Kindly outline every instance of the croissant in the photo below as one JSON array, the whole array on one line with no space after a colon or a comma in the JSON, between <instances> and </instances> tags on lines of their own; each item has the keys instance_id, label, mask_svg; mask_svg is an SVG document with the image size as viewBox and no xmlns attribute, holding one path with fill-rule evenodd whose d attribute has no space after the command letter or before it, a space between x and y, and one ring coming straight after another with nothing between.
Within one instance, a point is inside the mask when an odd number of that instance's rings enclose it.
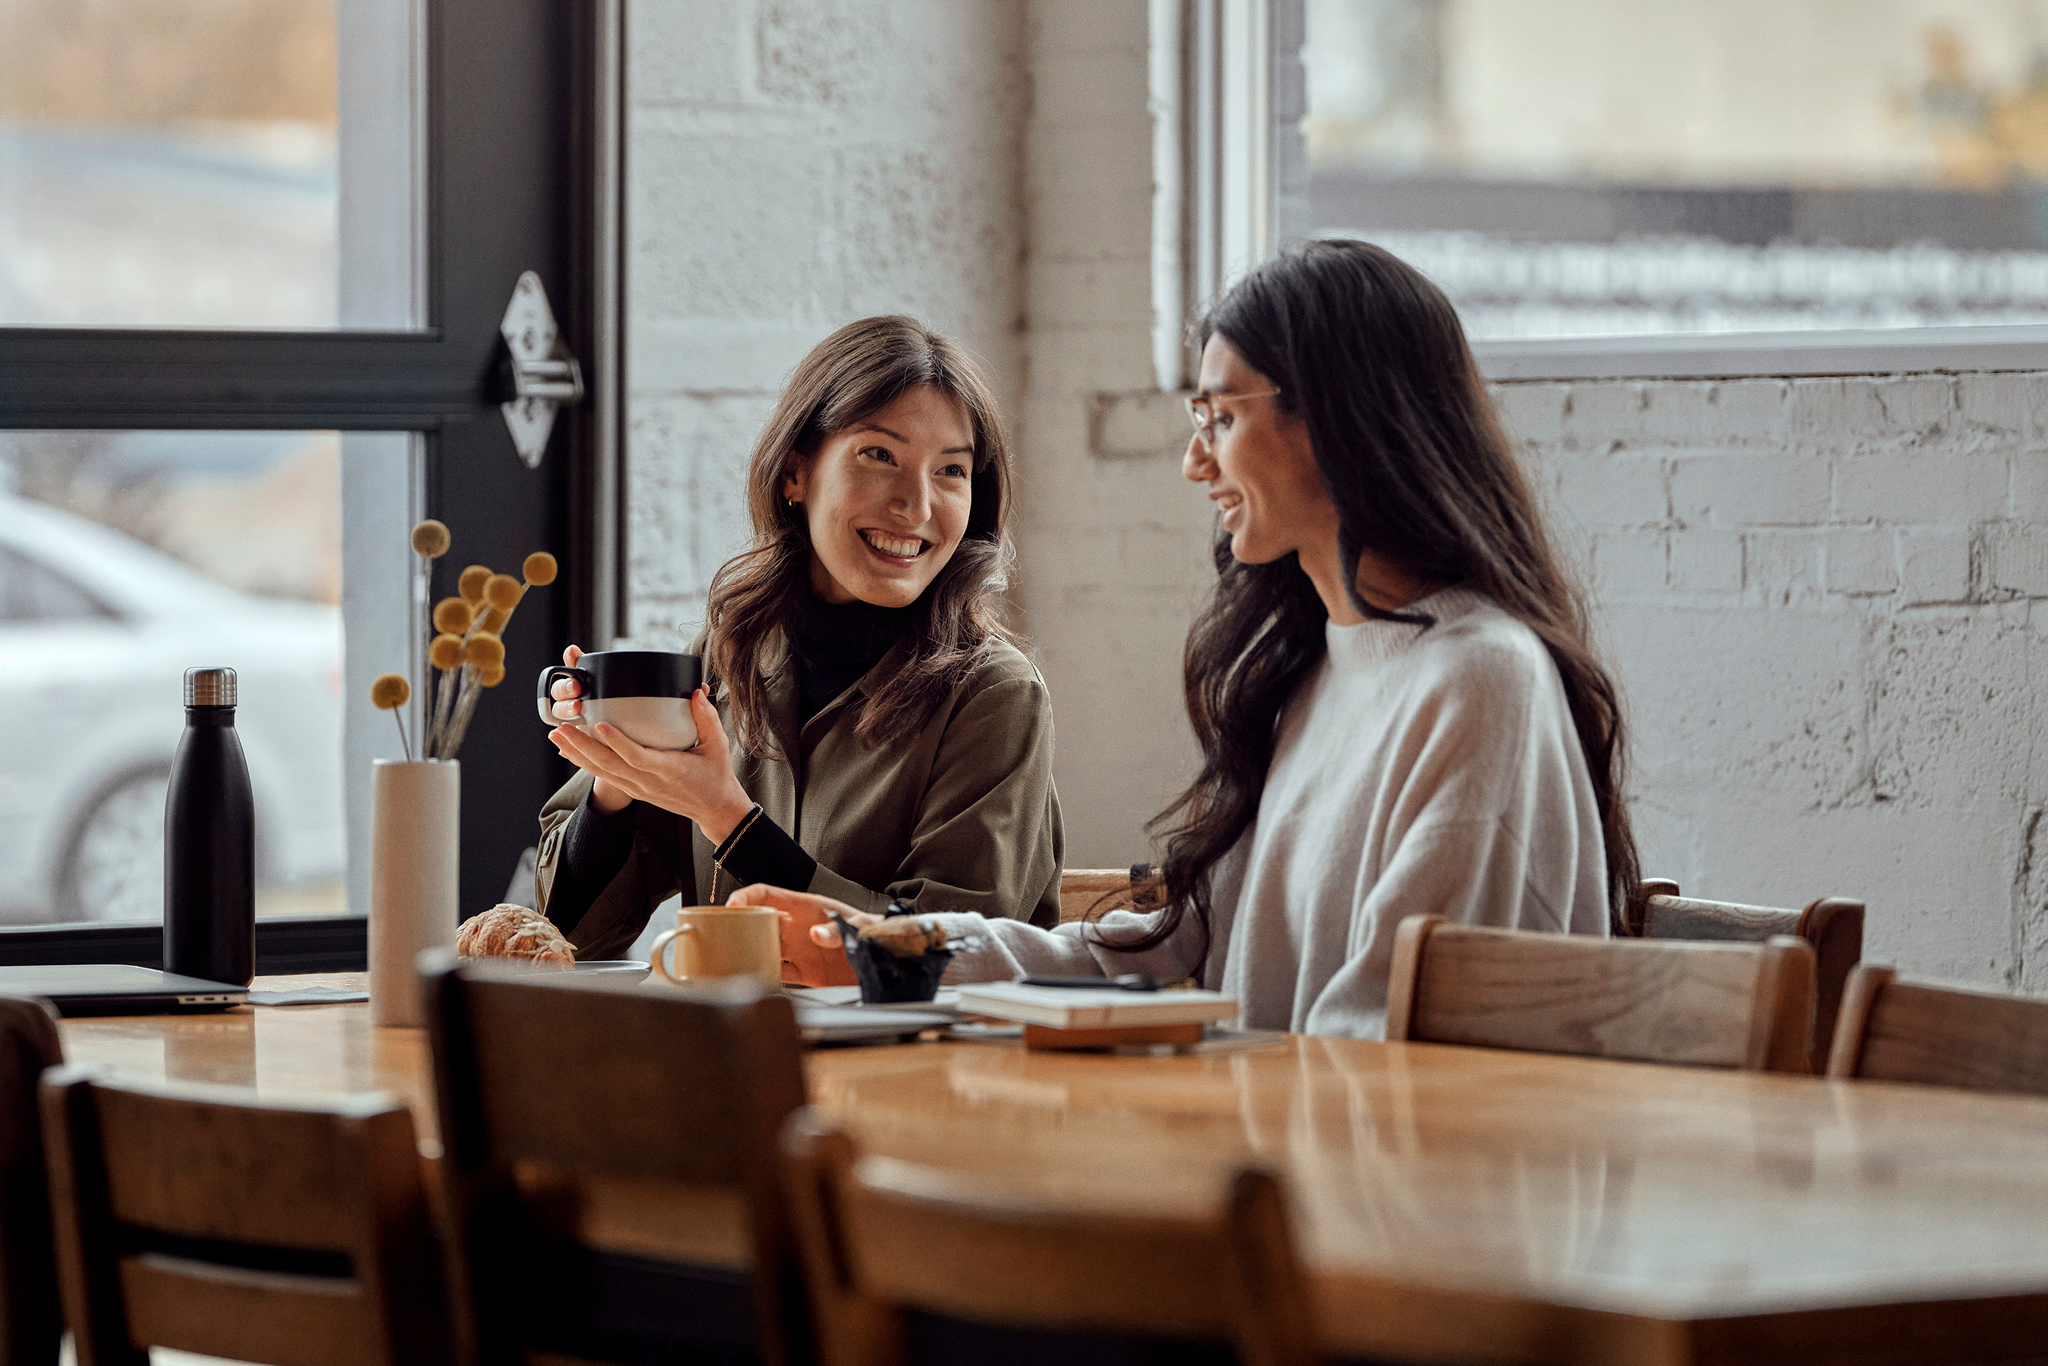
<instances>
[{"instance_id":1,"label":"croissant","mask_svg":"<svg viewBox=\"0 0 2048 1366\"><path fill-rule=\"evenodd\" d=\"M553 922L531 908L501 903L463 923L458 930L455 949L460 957L521 959L564 969L573 967L576 958L572 947Z\"/></svg>"}]
</instances>

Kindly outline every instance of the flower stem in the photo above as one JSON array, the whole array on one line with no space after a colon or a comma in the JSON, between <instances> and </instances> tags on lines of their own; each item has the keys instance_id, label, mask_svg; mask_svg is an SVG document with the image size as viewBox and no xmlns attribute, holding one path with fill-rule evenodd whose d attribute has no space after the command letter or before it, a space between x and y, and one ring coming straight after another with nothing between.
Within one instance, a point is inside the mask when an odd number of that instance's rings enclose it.
<instances>
[{"instance_id":1,"label":"flower stem","mask_svg":"<svg viewBox=\"0 0 2048 1366\"><path fill-rule=\"evenodd\" d=\"M439 676L433 715L431 751L440 757L453 757L446 747L447 732L455 694L454 680L455 670L451 669L436 670Z\"/></svg>"},{"instance_id":2,"label":"flower stem","mask_svg":"<svg viewBox=\"0 0 2048 1366\"><path fill-rule=\"evenodd\" d=\"M475 666L466 666L462 672L462 684L460 697L450 726L445 757L453 758L464 739L479 696L482 691Z\"/></svg>"}]
</instances>

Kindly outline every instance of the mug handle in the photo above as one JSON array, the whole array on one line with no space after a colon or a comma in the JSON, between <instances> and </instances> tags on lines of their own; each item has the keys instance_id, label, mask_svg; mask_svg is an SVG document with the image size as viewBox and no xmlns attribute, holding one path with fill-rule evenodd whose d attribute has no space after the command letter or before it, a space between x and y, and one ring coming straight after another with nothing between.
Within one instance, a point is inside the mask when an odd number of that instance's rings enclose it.
<instances>
[{"instance_id":1,"label":"mug handle","mask_svg":"<svg viewBox=\"0 0 2048 1366\"><path fill-rule=\"evenodd\" d=\"M583 701L587 702L594 685L590 672L579 667L561 666L549 666L541 671L537 687L537 708L541 721L550 726L582 726L582 718L566 719L556 718L552 712L551 686L557 677L574 677L583 691Z\"/></svg>"},{"instance_id":2,"label":"mug handle","mask_svg":"<svg viewBox=\"0 0 2048 1366\"><path fill-rule=\"evenodd\" d=\"M651 963L656 973L664 980L674 985L685 985L690 979L686 976L672 975L668 967L668 946L680 936L692 932L696 928L691 925L683 925L661 933L654 942L651 951Z\"/></svg>"}]
</instances>

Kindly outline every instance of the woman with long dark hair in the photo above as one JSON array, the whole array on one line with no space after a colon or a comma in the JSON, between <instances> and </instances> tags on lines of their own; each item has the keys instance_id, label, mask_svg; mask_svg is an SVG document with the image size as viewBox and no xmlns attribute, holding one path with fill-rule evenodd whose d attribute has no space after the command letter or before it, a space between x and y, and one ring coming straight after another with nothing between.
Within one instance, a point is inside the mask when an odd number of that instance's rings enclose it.
<instances>
[{"instance_id":1,"label":"woman with long dark hair","mask_svg":"<svg viewBox=\"0 0 2048 1366\"><path fill-rule=\"evenodd\" d=\"M555 728L549 737L581 771L544 807L535 895L583 958L614 958L638 936L656 905L674 892L705 905L750 882L817 894L875 913L891 904L1055 923L1063 830L1051 776L1052 721L1045 686L997 618L1012 551L1005 532L1011 467L990 386L961 349L906 317L875 317L846 326L818 345L795 369L751 456L747 487L754 542L713 577L701 641L708 685L691 699L701 745L685 753L645 750L611 726ZM852 981L843 958L794 944L795 967L812 978ZM555 684L557 718L579 714L575 682Z\"/></svg>"},{"instance_id":2,"label":"woman with long dark hair","mask_svg":"<svg viewBox=\"0 0 2048 1366\"><path fill-rule=\"evenodd\" d=\"M1434 285L1383 250L1358 242L1317 242L1260 268L1231 290L1208 317L1184 475L1205 485L1219 512L1216 592L1188 638L1185 697L1203 760L1195 781L1154 825L1163 838L1164 911L1114 914L1054 931L942 917L951 938L979 934L988 947L957 956L959 978L1013 977L1019 970L1192 976L1239 997L1250 1026L1376 1038L1382 1031L1392 935L1401 917L1427 911L1461 922L1594 934L1635 931L1637 862L1622 794L1624 727L1615 687L1589 647L1584 607L1552 548L1528 482L1496 417L1454 311ZM751 890L741 898L816 913L810 901Z\"/></svg>"}]
</instances>

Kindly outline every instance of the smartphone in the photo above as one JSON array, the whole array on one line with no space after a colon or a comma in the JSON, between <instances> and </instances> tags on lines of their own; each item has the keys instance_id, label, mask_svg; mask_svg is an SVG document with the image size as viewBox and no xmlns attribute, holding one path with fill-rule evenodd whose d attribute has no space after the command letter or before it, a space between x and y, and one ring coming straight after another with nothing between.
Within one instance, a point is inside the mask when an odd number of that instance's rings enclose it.
<instances>
[{"instance_id":1,"label":"smartphone","mask_svg":"<svg viewBox=\"0 0 2048 1366\"><path fill-rule=\"evenodd\" d=\"M1139 974L1125 974L1110 978L1075 975L1035 974L1021 978L1019 984L1057 988L1096 989L1111 989L1148 992L1160 990L1162 984L1155 979Z\"/></svg>"}]
</instances>

